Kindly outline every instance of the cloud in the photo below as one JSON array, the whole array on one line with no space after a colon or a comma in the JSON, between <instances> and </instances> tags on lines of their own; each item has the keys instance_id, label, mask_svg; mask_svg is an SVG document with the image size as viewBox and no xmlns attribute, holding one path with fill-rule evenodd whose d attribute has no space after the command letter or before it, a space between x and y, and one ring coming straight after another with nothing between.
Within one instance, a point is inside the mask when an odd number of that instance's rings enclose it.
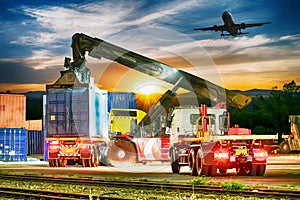
<instances>
[{"instance_id":1,"label":"cloud","mask_svg":"<svg viewBox=\"0 0 300 200\"><path fill-rule=\"evenodd\" d=\"M227 84L238 81L230 81L229 75L235 76L240 79L239 74L249 75L249 80L254 80L255 74L276 79L270 74L286 76L288 70L297 71L299 60L300 34L286 35L276 38L260 34L251 37L221 38L200 40L192 30L192 26L204 22L210 25L222 23L221 18L222 11L230 8L237 21L254 22L257 18L257 11L241 9L257 4L252 2L242 3L227 1L206 3L206 1L186 1L182 0L165 2L154 4L144 1L113 1L92 2L77 4L68 4L52 6L34 7L25 6L16 8L17 12L23 12L27 17L19 23L18 30L24 30L23 34L16 34L18 38L10 42L10 46L20 46L28 48L31 53L31 58L19 58L13 60L5 59L0 59L0 83L11 83L15 81L19 83L32 83L53 82L59 75L58 71L62 69L63 62L67 52L71 54L71 36L77 32L82 32L93 37L101 38L118 45L155 59L161 59L171 63L181 63L179 67L191 72L201 74L211 79L210 74L222 74ZM93 60L91 65L94 71L101 75L104 71L98 61ZM174 29L193 34L185 35L175 34ZM173 29L173 33L162 31L165 27ZM194 67L180 61L181 57ZM289 75L291 79L296 76L295 73ZM146 33L149 28L153 28L151 32ZM207 33L210 38L212 33ZM8 70L13 68L13 73ZM268 13L267 17L273 16ZM20 53L20 57L25 56ZM189 37L197 38L196 40Z\"/></svg>"},{"instance_id":2,"label":"cloud","mask_svg":"<svg viewBox=\"0 0 300 200\"><path fill-rule=\"evenodd\" d=\"M34 84L45 83L49 83L53 82L53 77L57 76L59 69L62 69L61 65L57 64L56 63L55 59L45 58L31 58L29 59L0 59L0 83L16 83L21 84L30 83ZM43 67L40 67L42 62Z\"/></svg>"},{"instance_id":3,"label":"cloud","mask_svg":"<svg viewBox=\"0 0 300 200\"><path fill-rule=\"evenodd\" d=\"M32 30L28 35L20 36L18 39L11 42L13 44L21 44L39 47L46 47L52 44L56 44L60 41L69 39L70 40L72 35L77 32L81 32L104 38L109 37L117 33L133 28L149 26L160 23L170 16L187 10L198 4L197 1L173 1L166 3L162 3L160 7L156 7L145 12L139 10L143 6L143 2L133 1L106 1L102 2L94 2L86 4L73 4L62 6L57 6L39 7L35 8L31 7L22 7L24 14L31 17L33 21L28 25L32 27L32 23L35 23L36 30ZM26 29L26 21L21 23Z\"/></svg>"}]
</instances>

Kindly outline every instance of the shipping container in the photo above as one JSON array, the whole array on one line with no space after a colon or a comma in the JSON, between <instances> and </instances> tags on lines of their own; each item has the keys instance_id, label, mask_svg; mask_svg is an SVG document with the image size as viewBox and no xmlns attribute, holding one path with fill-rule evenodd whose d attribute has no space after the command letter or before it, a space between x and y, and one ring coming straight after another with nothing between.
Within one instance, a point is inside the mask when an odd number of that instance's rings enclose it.
<instances>
[{"instance_id":1,"label":"shipping container","mask_svg":"<svg viewBox=\"0 0 300 200\"><path fill-rule=\"evenodd\" d=\"M43 127L42 122L43 124L42 119L38 120L26 120L25 123L25 129L28 130L37 130L41 131L42 129L42 125Z\"/></svg>"},{"instance_id":2,"label":"shipping container","mask_svg":"<svg viewBox=\"0 0 300 200\"><path fill-rule=\"evenodd\" d=\"M26 129L18 128L0 128L0 161L26 161L27 159L27 131Z\"/></svg>"},{"instance_id":3,"label":"shipping container","mask_svg":"<svg viewBox=\"0 0 300 200\"><path fill-rule=\"evenodd\" d=\"M108 139L108 126L109 116L107 106L107 90L101 90L93 84L89 84L88 87L57 88L48 88L45 99L46 103L45 116L45 126L47 133L47 137L68 136L93 137L94 136Z\"/></svg>"},{"instance_id":4,"label":"shipping container","mask_svg":"<svg viewBox=\"0 0 300 200\"><path fill-rule=\"evenodd\" d=\"M45 140L44 133L42 130L27 130L27 155L38 154L43 154L44 152L44 144Z\"/></svg>"},{"instance_id":5,"label":"shipping container","mask_svg":"<svg viewBox=\"0 0 300 200\"><path fill-rule=\"evenodd\" d=\"M26 110L26 96L24 95L10 94L0 94L0 128L25 128Z\"/></svg>"},{"instance_id":6,"label":"shipping container","mask_svg":"<svg viewBox=\"0 0 300 200\"><path fill-rule=\"evenodd\" d=\"M136 97L134 93L130 92L108 92L108 111L109 113L112 108L135 109L136 107Z\"/></svg>"}]
</instances>

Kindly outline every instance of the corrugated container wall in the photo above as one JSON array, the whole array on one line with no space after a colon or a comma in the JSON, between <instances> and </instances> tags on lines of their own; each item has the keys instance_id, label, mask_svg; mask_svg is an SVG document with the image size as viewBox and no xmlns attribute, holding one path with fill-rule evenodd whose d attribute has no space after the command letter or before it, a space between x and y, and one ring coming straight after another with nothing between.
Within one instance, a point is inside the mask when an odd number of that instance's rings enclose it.
<instances>
[{"instance_id":1,"label":"corrugated container wall","mask_svg":"<svg viewBox=\"0 0 300 200\"><path fill-rule=\"evenodd\" d=\"M28 130L27 133L27 153L28 155L37 154L43 154L44 152L44 143L45 139L44 136L44 132L41 130Z\"/></svg>"},{"instance_id":2,"label":"corrugated container wall","mask_svg":"<svg viewBox=\"0 0 300 200\"><path fill-rule=\"evenodd\" d=\"M25 128L26 110L26 96L24 95L10 94L0 94L0 128Z\"/></svg>"},{"instance_id":3,"label":"corrugated container wall","mask_svg":"<svg viewBox=\"0 0 300 200\"><path fill-rule=\"evenodd\" d=\"M27 159L27 131L26 129L16 128L0 128L0 160L3 161L26 161Z\"/></svg>"},{"instance_id":4,"label":"corrugated container wall","mask_svg":"<svg viewBox=\"0 0 300 200\"><path fill-rule=\"evenodd\" d=\"M88 87L57 88L47 89L45 116L45 126L47 133L47 137L62 135L69 136L96 136L104 138L108 138L108 123L107 98L107 90L101 90L91 83Z\"/></svg>"},{"instance_id":5,"label":"corrugated container wall","mask_svg":"<svg viewBox=\"0 0 300 200\"><path fill-rule=\"evenodd\" d=\"M134 93L130 92L131 93L123 92L109 92L108 95L108 111L111 112L109 111L113 108L133 109L137 108L136 107L136 97Z\"/></svg>"}]
</instances>

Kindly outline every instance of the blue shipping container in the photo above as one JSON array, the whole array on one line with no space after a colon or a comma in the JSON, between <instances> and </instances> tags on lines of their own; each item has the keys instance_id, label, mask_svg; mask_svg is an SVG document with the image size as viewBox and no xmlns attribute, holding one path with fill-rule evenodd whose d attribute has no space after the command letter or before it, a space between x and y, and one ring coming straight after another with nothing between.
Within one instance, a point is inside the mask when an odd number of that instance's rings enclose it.
<instances>
[{"instance_id":1,"label":"blue shipping container","mask_svg":"<svg viewBox=\"0 0 300 200\"><path fill-rule=\"evenodd\" d=\"M136 97L134 93L132 92L108 92L108 111L109 113L112 108L135 109L136 107Z\"/></svg>"},{"instance_id":2,"label":"blue shipping container","mask_svg":"<svg viewBox=\"0 0 300 200\"><path fill-rule=\"evenodd\" d=\"M98 89L94 84L90 83L88 87L57 88L49 88L44 99L44 120L47 136L48 137L70 136L89 137L101 137L108 140L108 127L109 119L107 106L107 91Z\"/></svg>"},{"instance_id":3,"label":"blue shipping container","mask_svg":"<svg viewBox=\"0 0 300 200\"><path fill-rule=\"evenodd\" d=\"M26 161L27 159L27 131L26 129L16 128L1 128L0 131L0 160L3 161Z\"/></svg>"}]
</instances>

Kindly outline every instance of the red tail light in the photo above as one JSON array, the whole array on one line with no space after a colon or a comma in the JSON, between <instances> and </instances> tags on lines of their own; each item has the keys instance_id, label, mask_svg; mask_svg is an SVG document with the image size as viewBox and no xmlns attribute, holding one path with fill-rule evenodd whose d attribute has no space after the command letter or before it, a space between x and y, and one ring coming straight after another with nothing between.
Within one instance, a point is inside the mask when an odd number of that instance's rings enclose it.
<instances>
[{"instance_id":1,"label":"red tail light","mask_svg":"<svg viewBox=\"0 0 300 200\"><path fill-rule=\"evenodd\" d=\"M257 150L253 150L254 158L265 159L269 156L268 155L267 151L266 151L262 149L255 149Z\"/></svg>"},{"instance_id":2,"label":"red tail light","mask_svg":"<svg viewBox=\"0 0 300 200\"><path fill-rule=\"evenodd\" d=\"M52 151L58 151L60 149L60 145L49 145L49 150Z\"/></svg>"}]
</instances>

